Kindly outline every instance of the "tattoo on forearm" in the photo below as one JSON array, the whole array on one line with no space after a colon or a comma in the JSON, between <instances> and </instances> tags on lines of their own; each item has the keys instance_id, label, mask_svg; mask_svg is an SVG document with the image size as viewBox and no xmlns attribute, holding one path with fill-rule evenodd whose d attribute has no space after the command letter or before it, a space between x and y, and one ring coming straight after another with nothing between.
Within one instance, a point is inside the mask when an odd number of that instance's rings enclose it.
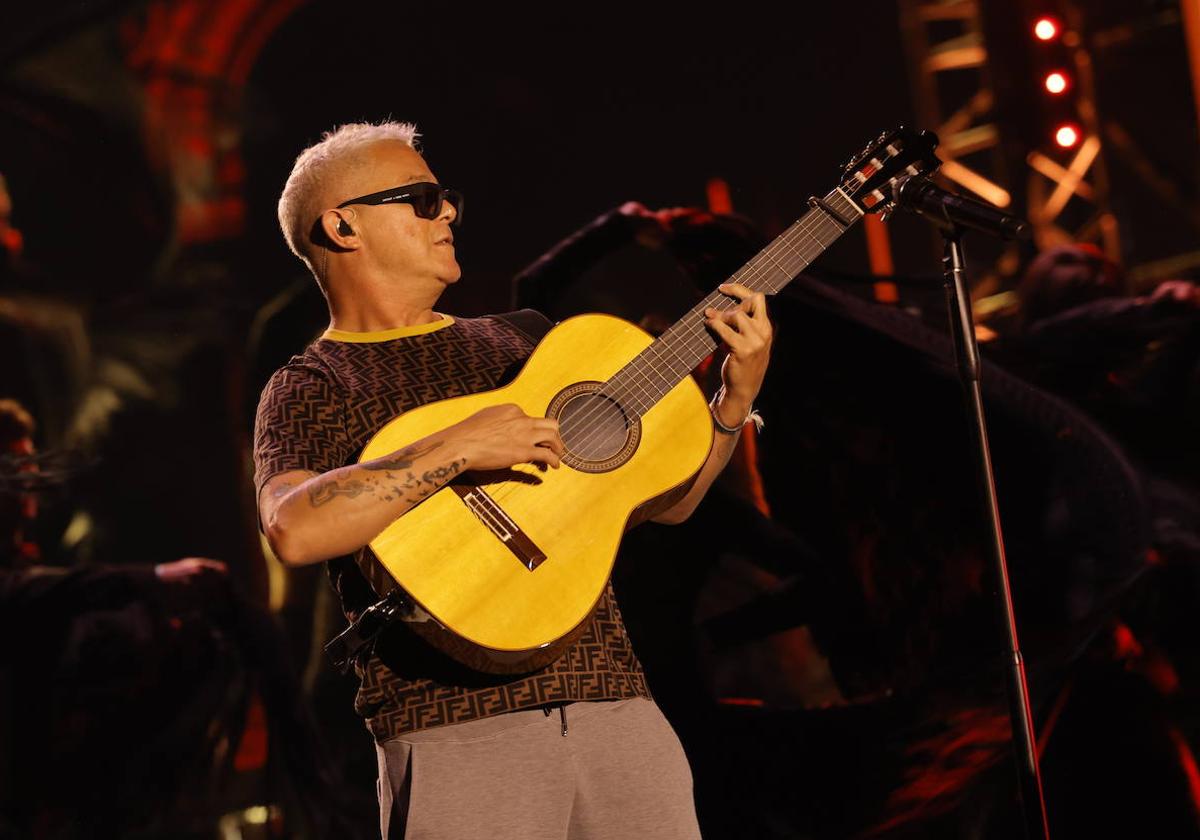
<instances>
[{"instance_id":1,"label":"tattoo on forearm","mask_svg":"<svg viewBox=\"0 0 1200 840\"><path fill-rule=\"evenodd\" d=\"M460 472L466 460L461 459L425 471L418 477L412 470L408 471L402 481L381 467L376 466L376 471L383 471L386 478L350 479L331 478L317 483L307 490L311 506L318 507L338 497L355 498L365 493L387 502L397 499L420 500L435 492L441 485Z\"/></svg>"},{"instance_id":2,"label":"tattoo on forearm","mask_svg":"<svg viewBox=\"0 0 1200 840\"><path fill-rule=\"evenodd\" d=\"M461 466L464 461L457 461L444 466L425 471L422 477L425 482L429 484L441 483L458 473Z\"/></svg>"},{"instance_id":3,"label":"tattoo on forearm","mask_svg":"<svg viewBox=\"0 0 1200 840\"><path fill-rule=\"evenodd\" d=\"M394 469L406 469L412 466L415 460L441 446L442 441L437 441L424 445L414 445L378 459L360 465L365 469L373 471L384 471Z\"/></svg>"},{"instance_id":4,"label":"tattoo on forearm","mask_svg":"<svg viewBox=\"0 0 1200 840\"><path fill-rule=\"evenodd\" d=\"M417 498L423 499L435 492L452 477L460 471L462 465L466 463L465 459L461 459L442 466L428 470L423 473L419 481L410 473L410 478L417 489Z\"/></svg>"},{"instance_id":5,"label":"tattoo on forearm","mask_svg":"<svg viewBox=\"0 0 1200 840\"><path fill-rule=\"evenodd\" d=\"M335 479L331 479L317 484L308 490L311 507L318 507L330 501L339 496L345 496L349 498L354 498L369 490L369 486L364 482L356 480L340 481Z\"/></svg>"}]
</instances>

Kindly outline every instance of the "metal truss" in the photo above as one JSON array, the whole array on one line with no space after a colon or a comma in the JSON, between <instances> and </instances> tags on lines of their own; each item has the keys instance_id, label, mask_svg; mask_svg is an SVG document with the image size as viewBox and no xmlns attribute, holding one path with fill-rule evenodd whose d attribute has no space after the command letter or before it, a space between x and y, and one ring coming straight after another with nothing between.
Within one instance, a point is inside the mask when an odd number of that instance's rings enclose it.
<instances>
[{"instance_id":1,"label":"metal truss","mask_svg":"<svg viewBox=\"0 0 1200 840\"><path fill-rule=\"evenodd\" d=\"M1039 250L1068 242L1095 241L1112 259L1120 259L1118 229L1108 201L1108 182L1102 154L1101 132L1096 113L1090 59L1078 34L1082 21L1065 0L1012 2L985 11L981 0L898 0L916 112L922 125L934 126L942 141L939 151L946 161L942 171L944 178L996 205L1028 217ZM1008 17L1006 31L1014 37L1032 39L1029 23L1040 6L1056 13L1066 24L1060 49L1070 54L1074 79L1070 98L1083 136L1068 160L1062 160L1063 150L1054 146L1051 125L1036 115L1041 82L1036 54L1008 49L989 50L986 37L999 14ZM1018 271L1019 252L1011 247L1000 254L992 272L977 285L976 294L996 291L1002 278ZM999 109L993 77L1000 72L1018 80L1002 93L1015 101ZM1027 124L1001 118L1000 113L1020 114Z\"/></svg>"}]
</instances>

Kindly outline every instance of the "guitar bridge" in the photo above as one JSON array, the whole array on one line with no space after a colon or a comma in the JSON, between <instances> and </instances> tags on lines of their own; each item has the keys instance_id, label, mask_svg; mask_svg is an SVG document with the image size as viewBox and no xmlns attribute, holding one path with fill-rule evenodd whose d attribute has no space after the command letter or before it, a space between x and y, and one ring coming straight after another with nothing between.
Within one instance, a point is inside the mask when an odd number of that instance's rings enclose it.
<instances>
[{"instance_id":1,"label":"guitar bridge","mask_svg":"<svg viewBox=\"0 0 1200 840\"><path fill-rule=\"evenodd\" d=\"M452 488L466 506L514 555L530 571L534 571L547 557L532 540L481 487L461 484L451 484Z\"/></svg>"}]
</instances>

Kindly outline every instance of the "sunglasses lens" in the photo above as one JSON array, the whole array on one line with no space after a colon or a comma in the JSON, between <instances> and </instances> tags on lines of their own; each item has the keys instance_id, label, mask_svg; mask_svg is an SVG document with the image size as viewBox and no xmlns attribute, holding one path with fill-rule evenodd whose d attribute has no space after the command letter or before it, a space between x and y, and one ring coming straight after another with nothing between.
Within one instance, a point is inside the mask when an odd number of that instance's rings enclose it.
<instances>
[{"instance_id":1,"label":"sunglasses lens","mask_svg":"<svg viewBox=\"0 0 1200 840\"><path fill-rule=\"evenodd\" d=\"M430 219L436 218L441 209L441 189L435 184L422 184L413 190L412 203L415 214L421 218Z\"/></svg>"}]
</instances>

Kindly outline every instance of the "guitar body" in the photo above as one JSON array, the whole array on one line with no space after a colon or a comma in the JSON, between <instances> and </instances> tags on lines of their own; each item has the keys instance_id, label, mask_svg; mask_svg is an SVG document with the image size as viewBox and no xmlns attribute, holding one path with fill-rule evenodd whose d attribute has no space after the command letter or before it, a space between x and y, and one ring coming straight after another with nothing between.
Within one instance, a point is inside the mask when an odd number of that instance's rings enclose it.
<instances>
[{"instance_id":1,"label":"guitar body","mask_svg":"<svg viewBox=\"0 0 1200 840\"><path fill-rule=\"evenodd\" d=\"M478 670L507 673L531 670L555 658L576 636L605 589L622 534L634 509L688 480L704 465L714 437L705 398L690 377L685 377L639 418L594 391L654 341L650 335L628 322L606 315L584 315L565 321L546 334L513 383L499 389L433 403L408 411L384 426L366 446L360 460L382 457L495 404L514 403L529 415L559 418L567 453L561 468L541 470L528 463L497 472L463 474L400 517L369 544L381 567L433 621L418 621L409 626L450 655Z\"/></svg>"}]
</instances>

